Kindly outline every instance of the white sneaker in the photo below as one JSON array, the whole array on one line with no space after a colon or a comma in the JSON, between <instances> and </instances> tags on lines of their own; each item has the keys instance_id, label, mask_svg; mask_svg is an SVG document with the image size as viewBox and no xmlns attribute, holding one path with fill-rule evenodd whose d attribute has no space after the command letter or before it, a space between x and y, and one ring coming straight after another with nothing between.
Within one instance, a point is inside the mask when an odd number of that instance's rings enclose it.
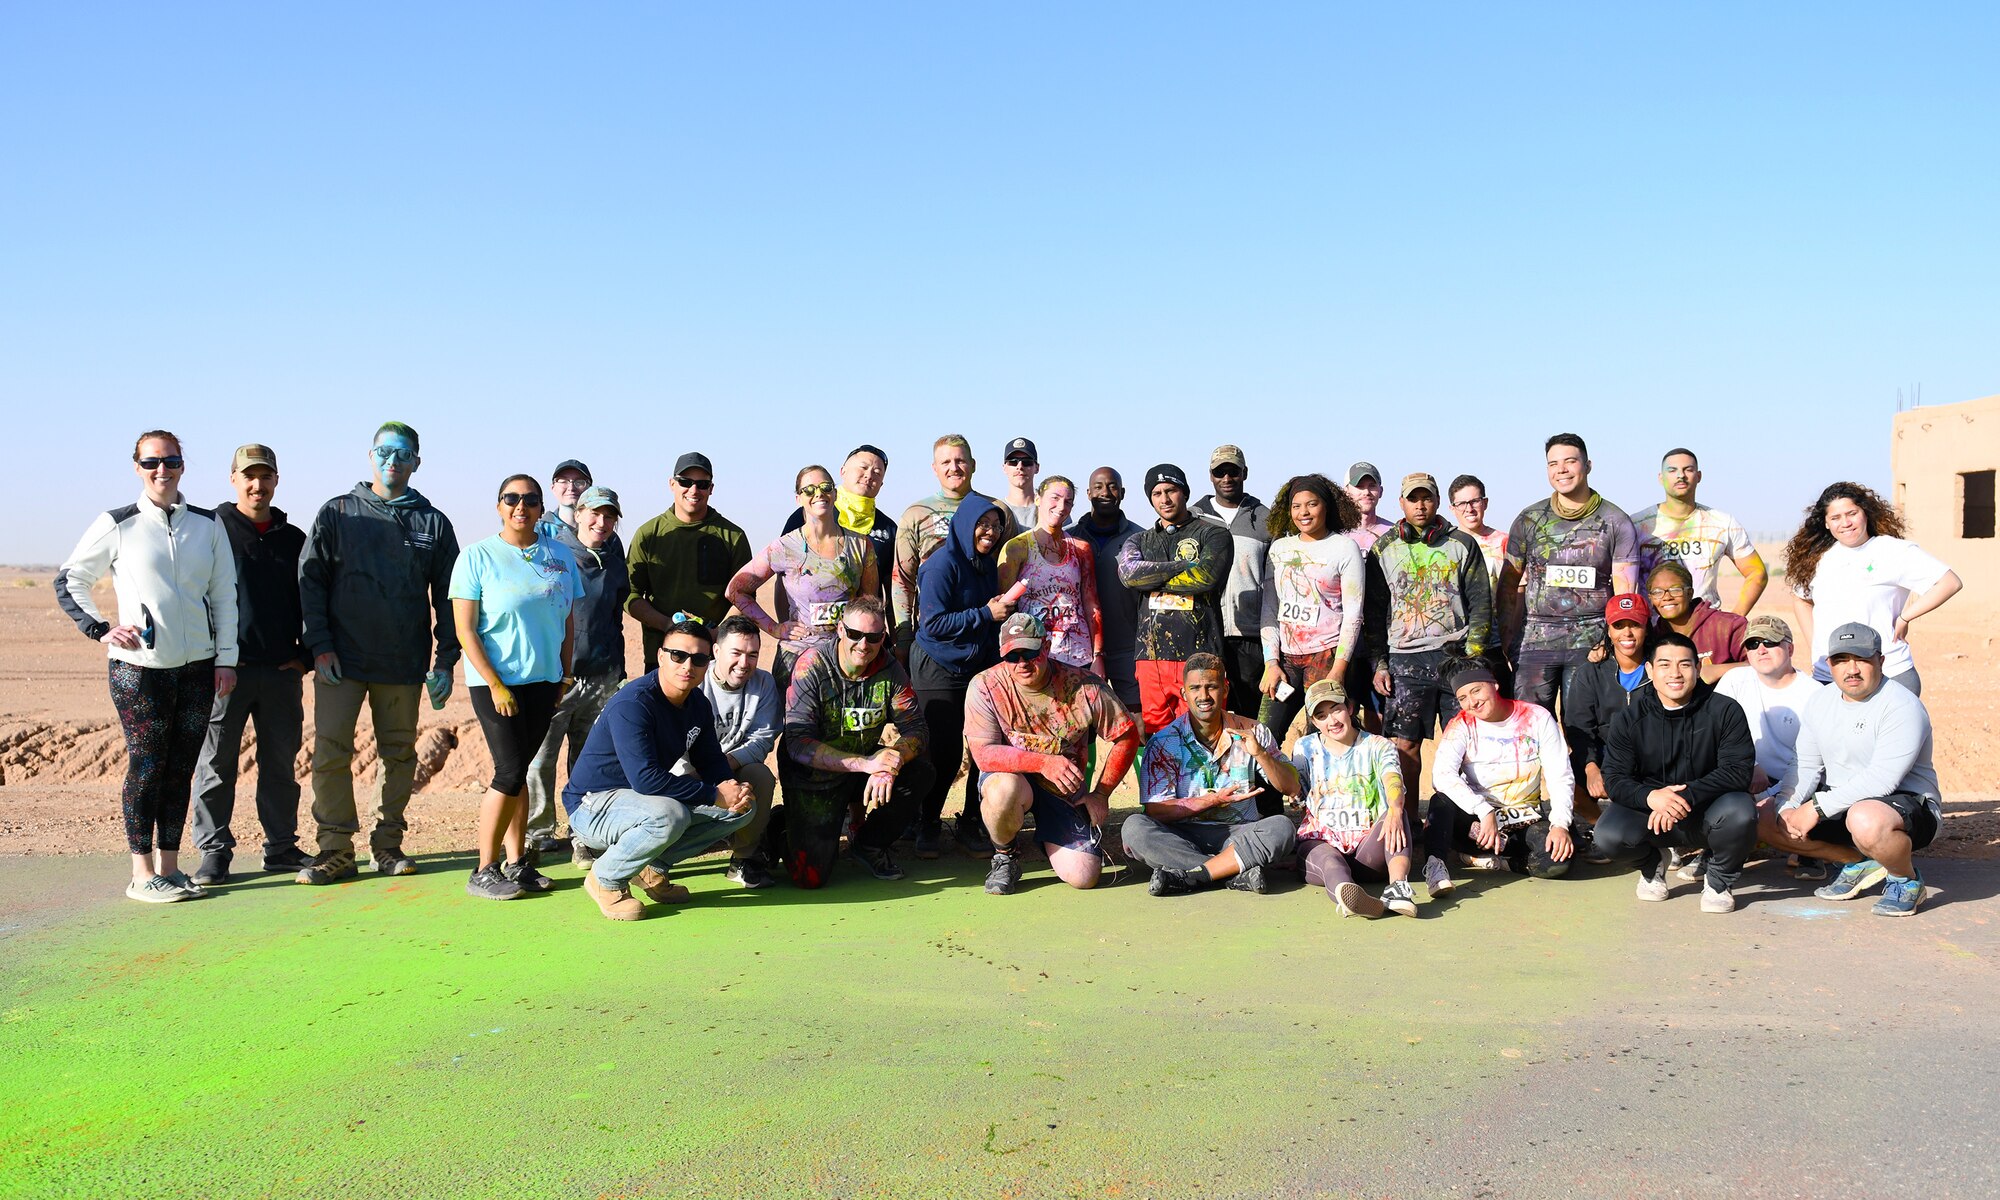
<instances>
[{"instance_id":1,"label":"white sneaker","mask_svg":"<svg viewBox=\"0 0 2000 1200\"><path fill-rule=\"evenodd\" d=\"M1455 886L1448 867L1441 859L1433 856L1427 859L1424 868L1425 880L1429 894L1433 898L1449 893Z\"/></svg>"},{"instance_id":2,"label":"white sneaker","mask_svg":"<svg viewBox=\"0 0 2000 1200\"><path fill-rule=\"evenodd\" d=\"M1338 885L1335 890L1335 903L1342 916L1355 915L1370 918L1380 917L1387 911L1382 902L1367 893L1359 884L1347 882Z\"/></svg>"},{"instance_id":3,"label":"white sneaker","mask_svg":"<svg viewBox=\"0 0 2000 1200\"><path fill-rule=\"evenodd\" d=\"M1656 902L1665 901L1669 896L1669 888L1664 877L1641 875L1636 888L1636 896L1640 901Z\"/></svg>"},{"instance_id":4,"label":"white sneaker","mask_svg":"<svg viewBox=\"0 0 2000 1200\"><path fill-rule=\"evenodd\" d=\"M1700 901L1700 910L1705 913L1726 913L1734 911L1736 904L1732 891L1726 889L1717 891L1705 884Z\"/></svg>"},{"instance_id":5,"label":"white sneaker","mask_svg":"<svg viewBox=\"0 0 2000 1200\"><path fill-rule=\"evenodd\" d=\"M129 883L125 893L130 899L151 903L170 903L189 899L189 894L162 876L154 875L143 881L134 880Z\"/></svg>"}]
</instances>

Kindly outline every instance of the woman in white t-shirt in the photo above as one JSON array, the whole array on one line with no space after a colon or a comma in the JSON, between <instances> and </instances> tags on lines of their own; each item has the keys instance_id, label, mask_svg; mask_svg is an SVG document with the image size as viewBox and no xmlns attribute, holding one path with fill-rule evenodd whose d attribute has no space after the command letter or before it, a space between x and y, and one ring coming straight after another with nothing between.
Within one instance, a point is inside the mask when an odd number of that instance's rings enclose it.
<instances>
[{"instance_id":1,"label":"woman in white t-shirt","mask_svg":"<svg viewBox=\"0 0 2000 1200\"><path fill-rule=\"evenodd\" d=\"M1787 549L1787 579L1795 595L1795 610L1813 653L1813 677L1822 683L1832 680L1827 664L1827 635L1847 622L1865 623L1882 635L1886 676L1919 695L1921 684L1906 638L1910 622L1942 605L1961 589L1962 581L1948 566L1903 537L1903 523L1894 509L1873 490L1852 482L1838 482L1823 490Z\"/></svg>"},{"instance_id":2,"label":"woman in white t-shirt","mask_svg":"<svg viewBox=\"0 0 2000 1200\"><path fill-rule=\"evenodd\" d=\"M1327 678L1344 685L1347 668L1357 649L1362 625L1364 573L1362 552L1351 535L1362 515L1345 493L1338 492L1323 475L1297 475L1280 490L1267 525L1272 536L1261 604L1261 640L1266 664L1260 688L1266 698L1259 717L1281 745L1310 685Z\"/></svg>"}]
</instances>

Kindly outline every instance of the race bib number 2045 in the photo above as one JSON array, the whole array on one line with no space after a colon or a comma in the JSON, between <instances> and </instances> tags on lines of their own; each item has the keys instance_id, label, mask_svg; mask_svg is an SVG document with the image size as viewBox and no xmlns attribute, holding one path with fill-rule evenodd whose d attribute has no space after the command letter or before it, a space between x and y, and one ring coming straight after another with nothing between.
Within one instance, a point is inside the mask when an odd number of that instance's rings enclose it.
<instances>
[{"instance_id":1,"label":"race bib number 2045","mask_svg":"<svg viewBox=\"0 0 2000 1200\"><path fill-rule=\"evenodd\" d=\"M1552 565L1545 567L1545 582L1547 586L1578 589L1593 589L1596 585L1596 568L1592 566Z\"/></svg>"}]
</instances>

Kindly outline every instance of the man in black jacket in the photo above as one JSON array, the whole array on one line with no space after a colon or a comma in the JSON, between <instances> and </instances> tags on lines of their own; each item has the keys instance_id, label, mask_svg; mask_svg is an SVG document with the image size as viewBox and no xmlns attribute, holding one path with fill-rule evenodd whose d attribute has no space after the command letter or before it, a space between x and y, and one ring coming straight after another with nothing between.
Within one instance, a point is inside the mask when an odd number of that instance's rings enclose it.
<instances>
[{"instance_id":1,"label":"man in black jacket","mask_svg":"<svg viewBox=\"0 0 2000 1200\"><path fill-rule=\"evenodd\" d=\"M204 886L226 882L237 841L231 829L241 741L246 723L254 721L257 763L256 806L264 837L262 868L267 872L298 871L307 864L297 845L298 808L301 791L293 771L303 727L302 685L306 668L297 568L306 535L272 505L279 480L275 451L259 443L236 449L230 478L237 494L236 504L218 507L215 513L229 540L236 567L239 658L236 689L214 701L194 783L193 818L195 839L201 858L193 879Z\"/></svg>"},{"instance_id":2,"label":"man in black jacket","mask_svg":"<svg viewBox=\"0 0 2000 1200\"><path fill-rule=\"evenodd\" d=\"M1641 872L1636 895L1643 901L1663 901L1669 894L1663 848L1697 848L1707 852L1701 912L1730 912L1736 907L1732 890L1756 839L1756 808L1748 790L1755 759L1754 745L1742 708L1700 679L1700 661L1694 643L1683 634L1665 629L1654 634L1645 661L1652 688L1634 693L1629 706L1611 721L1603 750L1602 771L1610 801L1593 830L1596 850L1612 862L1637 862Z\"/></svg>"}]
</instances>

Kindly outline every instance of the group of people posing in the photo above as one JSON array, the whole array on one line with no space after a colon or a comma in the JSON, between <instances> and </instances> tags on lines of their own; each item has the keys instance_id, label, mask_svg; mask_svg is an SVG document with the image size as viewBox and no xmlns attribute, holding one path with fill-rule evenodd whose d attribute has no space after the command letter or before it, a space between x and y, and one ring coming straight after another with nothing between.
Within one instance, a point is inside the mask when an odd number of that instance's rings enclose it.
<instances>
[{"instance_id":1,"label":"group of people posing","mask_svg":"<svg viewBox=\"0 0 2000 1200\"><path fill-rule=\"evenodd\" d=\"M1159 896L1222 886L1263 893L1290 862L1346 915L1416 914L1416 877L1435 898L1460 866L1558 878L1578 859L1637 867L1640 900L1666 900L1674 878L1700 882L1702 912L1733 911L1737 880L1760 841L1791 856L1790 870L1841 901L1883 885L1876 913L1908 916L1926 897L1913 856L1939 833L1940 795L1907 627L1958 591L1958 576L1904 537L1897 514L1870 489L1843 481L1823 490L1788 547L1785 577L1811 668L1795 670L1792 625L1751 614L1768 572L1739 522L1696 499L1702 471L1691 450L1663 456L1661 502L1630 515L1592 489L1584 440L1560 433L1544 444L1551 494L1494 529L1479 478L1402 475L1395 521L1379 516L1384 475L1371 463L1288 479L1268 506L1248 492L1246 455L1230 444L1210 454L1205 497L1169 462L1143 474L1149 523L1127 517L1122 474L1100 466L1084 482L1043 473L1031 439L1005 443L1001 496L973 491L975 458L964 437L939 437L930 463L940 489L891 519L876 505L890 462L874 445L795 473L796 512L761 550L713 507L714 465L697 451L673 464L673 505L622 540L620 498L578 460L499 482L493 534L461 549L452 523L409 485L422 462L417 431L390 421L369 446L370 476L298 528L276 506L277 454L259 443L234 452L232 504L203 510L182 497L183 447L170 431L148 431L133 447L141 498L97 517L55 580L60 605L86 635L103 642L130 759L122 797L135 900L179 902L231 878L235 781L245 727L255 726L263 869L322 886L357 875L354 743L364 702L372 719L381 782L368 859L385 876L419 869L403 848L422 702L443 708L460 665L493 761L468 892L496 900L552 890L541 861L567 849L602 915L622 921L689 898L675 865L726 846L734 884L825 886L843 855L880 880L903 878L891 848L908 836L919 859L941 855L951 791L965 774L951 840L990 861L986 891L1014 892L1031 844L1072 888L1101 879L1112 793L1136 765L1141 806L1116 832ZM299 848L297 779L306 675L314 686L313 853ZM639 625L644 673L628 681L624 621ZM191 804L199 862L190 875L178 858ZM1726 558L1743 580L1727 607L1717 585ZM1429 788L1419 786L1421 743L1436 736ZM116 614L100 610L92 585L111 577Z\"/></svg>"}]
</instances>

